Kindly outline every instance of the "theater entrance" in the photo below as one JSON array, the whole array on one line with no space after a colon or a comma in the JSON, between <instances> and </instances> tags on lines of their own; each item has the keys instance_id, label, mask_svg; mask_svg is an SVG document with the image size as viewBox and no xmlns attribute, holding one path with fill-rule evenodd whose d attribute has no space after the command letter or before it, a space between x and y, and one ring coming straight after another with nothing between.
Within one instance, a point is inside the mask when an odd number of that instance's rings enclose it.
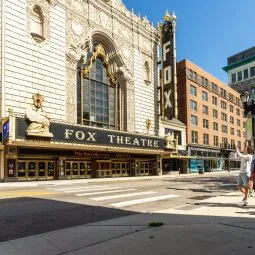
<instances>
[{"instance_id":1,"label":"theater entrance","mask_svg":"<svg viewBox=\"0 0 255 255\"><path fill-rule=\"evenodd\" d=\"M30 181L37 180L50 180L54 179L55 175L55 161L53 160L18 160L18 179L19 181L26 180L32 180Z\"/></svg>"}]
</instances>

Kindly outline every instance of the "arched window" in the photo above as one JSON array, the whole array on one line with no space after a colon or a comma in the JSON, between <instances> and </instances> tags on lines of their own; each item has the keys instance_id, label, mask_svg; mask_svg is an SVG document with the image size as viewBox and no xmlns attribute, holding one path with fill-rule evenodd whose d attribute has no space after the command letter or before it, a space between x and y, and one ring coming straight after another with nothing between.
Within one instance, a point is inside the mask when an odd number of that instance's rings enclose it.
<instances>
[{"instance_id":1,"label":"arched window","mask_svg":"<svg viewBox=\"0 0 255 255\"><path fill-rule=\"evenodd\" d=\"M44 40L44 24L42 12L41 8L38 6L34 6L33 10L31 14L30 26L30 30L32 35L37 42L40 42Z\"/></svg>"},{"instance_id":2,"label":"arched window","mask_svg":"<svg viewBox=\"0 0 255 255\"><path fill-rule=\"evenodd\" d=\"M113 83L109 73L109 65L107 61L100 56L95 53L91 58L89 68L81 70L81 81L77 88L78 101L78 105L77 114L78 123L90 126L99 127L114 130L119 130L119 87L117 81Z\"/></svg>"}]
</instances>

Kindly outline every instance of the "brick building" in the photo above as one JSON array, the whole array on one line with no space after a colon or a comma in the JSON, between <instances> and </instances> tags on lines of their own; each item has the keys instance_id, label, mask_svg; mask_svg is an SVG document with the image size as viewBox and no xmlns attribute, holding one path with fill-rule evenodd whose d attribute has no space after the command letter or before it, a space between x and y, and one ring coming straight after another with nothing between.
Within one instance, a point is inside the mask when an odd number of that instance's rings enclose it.
<instances>
[{"instance_id":1,"label":"brick building","mask_svg":"<svg viewBox=\"0 0 255 255\"><path fill-rule=\"evenodd\" d=\"M206 171L227 169L236 167L236 162L230 160L230 152L234 150L234 146L238 145L243 148L245 140L245 124L243 114L242 103L240 99L240 94L205 71L188 60L185 59L177 63L178 97L179 111L179 119L186 124L187 128L186 134L188 155L190 156L189 163L189 172L202 170Z\"/></svg>"}]
</instances>

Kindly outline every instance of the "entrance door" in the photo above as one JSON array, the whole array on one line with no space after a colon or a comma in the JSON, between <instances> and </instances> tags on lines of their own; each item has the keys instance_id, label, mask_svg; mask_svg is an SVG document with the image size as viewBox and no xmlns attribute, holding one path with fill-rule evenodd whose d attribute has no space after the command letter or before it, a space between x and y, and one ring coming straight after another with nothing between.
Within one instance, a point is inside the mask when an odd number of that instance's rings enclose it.
<instances>
[{"instance_id":1,"label":"entrance door","mask_svg":"<svg viewBox=\"0 0 255 255\"><path fill-rule=\"evenodd\" d=\"M96 177L110 177L112 176L111 163L110 161L100 161L96 163Z\"/></svg>"},{"instance_id":2,"label":"entrance door","mask_svg":"<svg viewBox=\"0 0 255 255\"><path fill-rule=\"evenodd\" d=\"M46 163L48 162L44 161L38 161L38 180L46 180Z\"/></svg>"},{"instance_id":3,"label":"entrance door","mask_svg":"<svg viewBox=\"0 0 255 255\"><path fill-rule=\"evenodd\" d=\"M84 162L79 162L79 169L80 171L79 178L86 178L86 163Z\"/></svg>"},{"instance_id":4,"label":"entrance door","mask_svg":"<svg viewBox=\"0 0 255 255\"><path fill-rule=\"evenodd\" d=\"M79 167L78 166L79 162L72 162L71 165L72 169L71 167L72 179L76 179L79 178Z\"/></svg>"},{"instance_id":5,"label":"entrance door","mask_svg":"<svg viewBox=\"0 0 255 255\"><path fill-rule=\"evenodd\" d=\"M38 172L37 162L35 161L27 161L27 180L37 180Z\"/></svg>"},{"instance_id":6,"label":"entrance door","mask_svg":"<svg viewBox=\"0 0 255 255\"><path fill-rule=\"evenodd\" d=\"M51 180L54 179L55 173L55 161L48 161L47 164L47 180Z\"/></svg>"},{"instance_id":7,"label":"entrance door","mask_svg":"<svg viewBox=\"0 0 255 255\"><path fill-rule=\"evenodd\" d=\"M18 161L18 180L23 181L27 180L26 179L26 161Z\"/></svg>"}]
</instances>

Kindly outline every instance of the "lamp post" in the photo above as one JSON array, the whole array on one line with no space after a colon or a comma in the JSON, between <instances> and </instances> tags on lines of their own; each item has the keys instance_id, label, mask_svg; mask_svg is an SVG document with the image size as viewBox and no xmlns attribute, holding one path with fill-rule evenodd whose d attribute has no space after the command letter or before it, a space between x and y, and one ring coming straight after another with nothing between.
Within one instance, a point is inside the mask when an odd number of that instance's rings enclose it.
<instances>
[{"instance_id":1,"label":"lamp post","mask_svg":"<svg viewBox=\"0 0 255 255\"><path fill-rule=\"evenodd\" d=\"M253 98L250 105L249 103L248 105L250 97L250 93L248 91L244 91L240 96L242 102L244 107L244 115L247 116L247 115L250 111L253 116L255 113L255 109L254 102Z\"/></svg>"}]
</instances>

